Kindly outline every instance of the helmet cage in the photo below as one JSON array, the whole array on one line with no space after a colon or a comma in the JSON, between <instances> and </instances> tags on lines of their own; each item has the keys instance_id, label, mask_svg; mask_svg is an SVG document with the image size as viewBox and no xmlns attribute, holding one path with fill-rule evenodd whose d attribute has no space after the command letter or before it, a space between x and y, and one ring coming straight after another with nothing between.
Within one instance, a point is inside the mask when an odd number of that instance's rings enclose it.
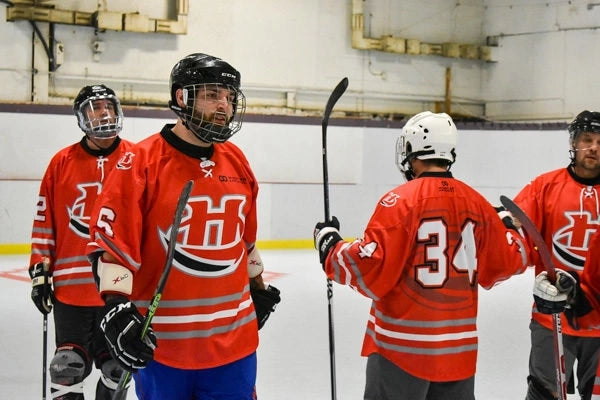
<instances>
[{"instance_id":1,"label":"helmet cage","mask_svg":"<svg viewBox=\"0 0 600 400\"><path fill-rule=\"evenodd\" d=\"M118 98L112 94L99 94L101 95L90 96L78 105L74 111L77 118L80 129L89 137L100 139L106 139L116 137L122 129L123 117L122 109ZM100 110L105 107L108 110Z\"/></svg>"},{"instance_id":2,"label":"helmet cage","mask_svg":"<svg viewBox=\"0 0 600 400\"><path fill-rule=\"evenodd\" d=\"M444 113L435 114L427 111L413 116L404 126L401 134L396 143L396 165L408 180L413 179L415 175L411 165L411 161L416 158L422 160L430 160L435 159L446 160L448 164L448 170L455 161L456 157L455 149L457 140L457 129L450 116Z\"/></svg>"},{"instance_id":3,"label":"helmet cage","mask_svg":"<svg viewBox=\"0 0 600 400\"><path fill-rule=\"evenodd\" d=\"M190 130L201 140L205 142L216 142L220 143L225 142L232 136L240 130L246 107L246 99L243 93L237 88L233 86L220 83L202 83L198 84L187 85L182 88L183 92L183 100L187 106L175 110L182 120L185 126ZM214 121L216 117L224 113L217 111L212 115L207 115L203 109L199 109L196 103L199 101L222 101L215 99L199 99L200 93L217 92L227 89L230 93L228 100L228 105L232 110L232 116L223 124Z\"/></svg>"}]
</instances>

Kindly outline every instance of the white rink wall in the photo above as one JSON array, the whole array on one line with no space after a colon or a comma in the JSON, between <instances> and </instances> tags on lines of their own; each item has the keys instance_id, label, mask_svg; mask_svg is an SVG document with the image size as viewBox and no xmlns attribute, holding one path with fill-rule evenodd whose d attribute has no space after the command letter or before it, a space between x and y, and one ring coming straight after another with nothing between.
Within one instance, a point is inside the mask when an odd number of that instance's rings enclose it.
<instances>
[{"instance_id":1,"label":"white rink wall","mask_svg":"<svg viewBox=\"0 0 600 400\"><path fill-rule=\"evenodd\" d=\"M231 139L244 150L260 183L259 202L259 240L286 240L311 239L313 225L324 216L322 175L321 126L278 123L261 123L245 122L241 131ZM61 148L79 140L82 134L73 115L0 113L0 126L6 127L0 148L0 227L0 244L29 244L31 224L41 177L51 157ZM395 165L395 145L400 129L338 126L329 126L327 144L330 190L330 211L340 219L344 237L360 236L379 198L404 180ZM516 131L512 130L488 131L460 129L456 163L452 168L453 175L478 189L491 203L498 204L500 195L514 196L527 182L540 173L568 165L568 133L561 130ZM169 119L126 117L122 137L137 141L159 130Z\"/></svg>"}]
</instances>

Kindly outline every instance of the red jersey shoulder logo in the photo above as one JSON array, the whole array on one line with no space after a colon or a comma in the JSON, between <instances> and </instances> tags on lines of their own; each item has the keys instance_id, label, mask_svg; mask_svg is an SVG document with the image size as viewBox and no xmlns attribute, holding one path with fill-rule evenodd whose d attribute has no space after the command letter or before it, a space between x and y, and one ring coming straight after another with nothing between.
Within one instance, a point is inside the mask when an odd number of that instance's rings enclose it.
<instances>
[{"instance_id":1,"label":"red jersey shoulder logo","mask_svg":"<svg viewBox=\"0 0 600 400\"><path fill-rule=\"evenodd\" d=\"M121 157L117 163L116 168L122 170L126 170L131 169L135 153L127 151L122 157Z\"/></svg>"},{"instance_id":2,"label":"red jersey shoulder logo","mask_svg":"<svg viewBox=\"0 0 600 400\"><path fill-rule=\"evenodd\" d=\"M399 195L393 192L389 192L381 201L380 204L384 207L392 207L396 204L397 200L399 197Z\"/></svg>"}]
</instances>

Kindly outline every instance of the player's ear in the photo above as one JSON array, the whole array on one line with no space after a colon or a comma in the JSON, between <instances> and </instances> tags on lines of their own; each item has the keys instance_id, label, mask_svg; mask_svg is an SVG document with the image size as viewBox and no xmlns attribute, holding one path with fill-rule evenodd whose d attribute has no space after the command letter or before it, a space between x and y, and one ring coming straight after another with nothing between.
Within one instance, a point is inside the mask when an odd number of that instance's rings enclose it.
<instances>
[{"instance_id":1,"label":"player's ear","mask_svg":"<svg viewBox=\"0 0 600 400\"><path fill-rule=\"evenodd\" d=\"M185 109L187 100L184 95L184 89L182 88L178 88L175 93L175 97L177 102L177 105L182 108Z\"/></svg>"}]
</instances>

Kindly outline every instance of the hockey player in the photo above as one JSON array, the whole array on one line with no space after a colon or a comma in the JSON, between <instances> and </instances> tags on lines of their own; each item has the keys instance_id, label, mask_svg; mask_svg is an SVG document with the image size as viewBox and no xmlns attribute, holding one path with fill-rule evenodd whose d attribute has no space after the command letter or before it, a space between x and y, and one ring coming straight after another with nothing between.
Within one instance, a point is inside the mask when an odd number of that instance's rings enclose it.
<instances>
[{"instance_id":1,"label":"hockey player","mask_svg":"<svg viewBox=\"0 0 600 400\"><path fill-rule=\"evenodd\" d=\"M597 330L600 324L600 229L591 238L588 252L581 277L576 271L566 272L557 268L555 282L551 282L546 272L542 272L537 276L534 284L533 293L537 310L542 313L553 314L564 312L569 324L576 330ZM591 400L600 400L600 364L599 364L588 395ZM530 397L534 400L552 398L549 394L545 396Z\"/></svg>"},{"instance_id":2,"label":"hockey player","mask_svg":"<svg viewBox=\"0 0 600 400\"><path fill-rule=\"evenodd\" d=\"M343 241L339 233L339 223L336 217L327 222L317 222L314 233L315 244L328 277L336 282L348 285L373 300L361 354L367 358L365 400L474 400L474 380L478 344L476 323L479 285L486 289L526 269L526 253L517 233L506 228L492 206L475 190L453 177L449 170L455 159L457 130L450 116L427 111L418 114L407 121L397 142L396 163L408 182L393 189L381 198L364 232L363 238L350 242Z\"/></svg>"},{"instance_id":3,"label":"hockey player","mask_svg":"<svg viewBox=\"0 0 600 400\"><path fill-rule=\"evenodd\" d=\"M568 126L570 147L569 151L571 162L567 167L548 172L539 176L522 189L514 200L538 228L551 251L554 264L557 268L566 272L582 272L588 249L590 236L597 230L600 219L600 139L600 113L587 111L580 113ZM530 326L531 338L527 400L552 399L556 394L556 374L553 358L553 324L551 316L544 313L534 304ZM567 380L571 377L575 360L577 362L577 389L583 400L590 400L600 347L600 329L578 330L564 322L562 323L563 331L563 342ZM543 272L543 263L532 253L531 258L536 267L536 276Z\"/></svg>"},{"instance_id":4,"label":"hockey player","mask_svg":"<svg viewBox=\"0 0 600 400\"><path fill-rule=\"evenodd\" d=\"M91 230L93 241L89 248L97 272L100 292L106 302L106 313L101 324L113 355L125 369L133 371L138 397L147 400L188 400L202 398L254 400L257 360L258 330L280 298L278 290L271 286L265 287L261 277L263 269L261 258L255 245L257 228L256 204L258 185L249 164L241 150L228 140L240 129L245 110L245 98L240 88L240 73L224 60L196 52L184 58L175 65L170 76L171 97L170 108L180 117L175 124L166 124L162 130L137 144L127 169L122 169L111 175L108 185L115 185L104 192L94 208ZM151 328L142 340L141 335L144 314L163 271L168 237L179 193L189 179L195 183L182 220L172 268Z\"/></svg>"},{"instance_id":5,"label":"hockey player","mask_svg":"<svg viewBox=\"0 0 600 400\"><path fill-rule=\"evenodd\" d=\"M31 296L37 308L44 314L54 311L56 352L49 364L52 398L66 400L83 399L83 381L90 373L94 362L102 373L96 388L96 399L111 399L122 370L109 355L99 323L103 315L103 303L95 286L91 268L86 255L86 247L89 241L89 220L92 207L98 195L103 189L109 172L126 160L132 144L118 136L122 128L123 115L120 103L113 90L103 85L95 85L82 88L75 100L73 108L79 127L86 134L80 141L61 150L52 158L42 179L32 233L32 249L29 270L33 285ZM44 259L51 279L45 280Z\"/></svg>"}]
</instances>

